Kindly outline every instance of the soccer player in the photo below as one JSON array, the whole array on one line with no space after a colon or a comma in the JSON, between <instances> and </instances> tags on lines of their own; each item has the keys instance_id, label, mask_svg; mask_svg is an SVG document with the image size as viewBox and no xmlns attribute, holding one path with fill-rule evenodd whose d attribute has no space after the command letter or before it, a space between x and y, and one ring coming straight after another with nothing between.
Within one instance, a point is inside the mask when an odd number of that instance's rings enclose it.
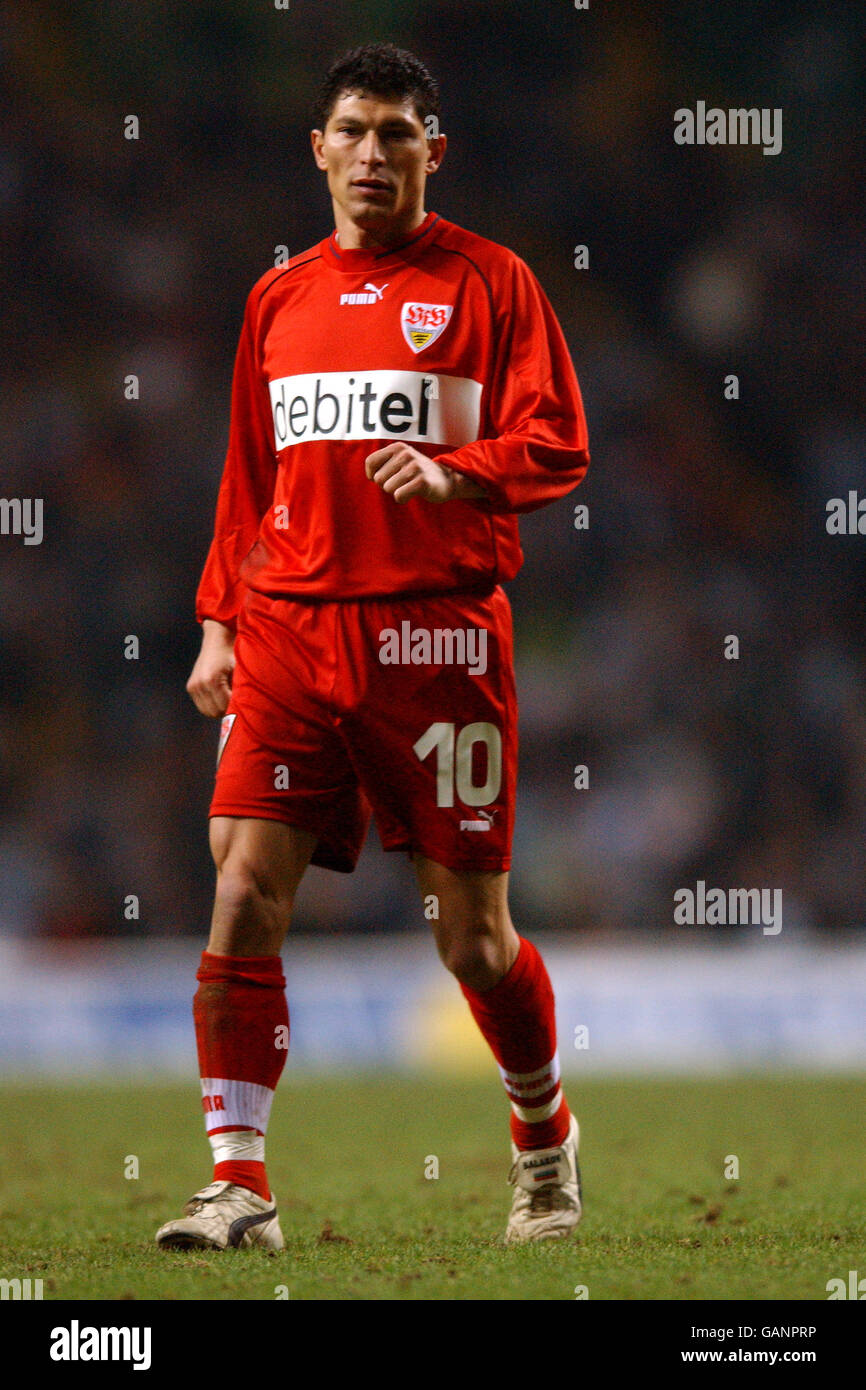
<instances>
[{"instance_id":1,"label":"soccer player","mask_svg":"<svg viewBox=\"0 0 866 1390\"><path fill-rule=\"evenodd\" d=\"M187 687L201 713L222 719L209 835L218 880L210 937L198 971L194 1015L206 1125L214 1156L213 1180L156 1234L160 1247L284 1247L276 1205L266 1174L263 1147L273 1095L287 1055L289 1021L280 953L297 888L308 863L351 872L373 815L384 849L409 853L422 897L439 905L433 929L440 958L456 978L500 1069L511 1110L513 1204L505 1236L509 1243L569 1235L581 1217L577 1124L561 1091L552 988L539 951L512 925L507 895L514 808L517 735L510 606L501 586L521 565L517 515L561 497L582 480L589 461L580 391L560 327L534 275L514 253L425 209L425 184L445 157L437 84L417 58L389 44L355 49L330 68L319 99L311 146L332 198L335 229L328 238L261 277L248 299L234 373L229 442L212 543L196 598L203 643Z\"/></svg>"}]
</instances>

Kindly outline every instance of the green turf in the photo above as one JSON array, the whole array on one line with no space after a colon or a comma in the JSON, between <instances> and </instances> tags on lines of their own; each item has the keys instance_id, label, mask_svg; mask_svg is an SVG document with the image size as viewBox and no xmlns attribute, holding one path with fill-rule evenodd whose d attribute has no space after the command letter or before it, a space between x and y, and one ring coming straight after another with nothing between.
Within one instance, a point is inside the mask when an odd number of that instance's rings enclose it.
<instances>
[{"instance_id":1,"label":"green turf","mask_svg":"<svg viewBox=\"0 0 866 1390\"><path fill-rule=\"evenodd\" d=\"M323 1083L284 1079L278 1091L268 1139L269 1173L277 1195L287 1248L278 1256L252 1251L162 1253L152 1243L153 1233L211 1173L193 1086L75 1085L68 1088L3 1086L0 1134L0 1277L42 1278L45 1299L273 1299L282 1285L292 1300L528 1299L571 1300L582 1285L592 1300L826 1299L826 1281L866 1267L866 1183L863 1160L864 1078L571 1082L567 1089L581 1120L585 1218L574 1240L507 1249L501 1239L509 1204L506 1103L493 1076L490 1081L330 1080ZM723 1176L728 1154L739 1159L738 1181ZM425 1159L438 1157L439 1179L425 1179ZM138 1158L139 1178L123 1176L128 1156Z\"/></svg>"}]
</instances>

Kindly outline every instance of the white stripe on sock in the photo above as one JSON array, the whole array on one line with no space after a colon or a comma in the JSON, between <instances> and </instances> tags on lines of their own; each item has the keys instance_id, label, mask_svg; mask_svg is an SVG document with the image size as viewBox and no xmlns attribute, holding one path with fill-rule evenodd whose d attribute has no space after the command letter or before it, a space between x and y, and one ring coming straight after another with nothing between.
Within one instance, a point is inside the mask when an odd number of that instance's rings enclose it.
<instances>
[{"instance_id":1,"label":"white stripe on sock","mask_svg":"<svg viewBox=\"0 0 866 1390\"><path fill-rule=\"evenodd\" d=\"M520 1092L525 1095L539 1094L560 1080L561 1071L558 1050L547 1065L531 1073L520 1073L510 1072L500 1066L500 1074L507 1089ZM546 1083L539 1086L534 1083Z\"/></svg>"},{"instance_id":2,"label":"white stripe on sock","mask_svg":"<svg viewBox=\"0 0 866 1390\"><path fill-rule=\"evenodd\" d=\"M231 1132L211 1135L209 1139L215 1164L231 1161L253 1161L264 1162L265 1150L264 1137L251 1130L241 1130Z\"/></svg>"},{"instance_id":3,"label":"white stripe on sock","mask_svg":"<svg viewBox=\"0 0 866 1390\"><path fill-rule=\"evenodd\" d=\"M218 1078L202 1078L201 1083L207 1133L216 1128L227 1127L266 1131L274 1092L268 1087L248 1082Z\"/></svg>"},{"instance_id":4,"label":"white stripe on sock","mask_svg":"<svg viewBox=\"0 0 866 1390\"><path fill-rule=\"evenodd\" d=\"M527 1101L548 1092L558 1083L556 1078L549 1074L544 1080L535 1085L525 1085L517 1086L506 1080L505 1086L510 1098L520 1101Z\"/></svg>"},{"instance_id":5,"label":"white stripe on sock","mask_svg":"<svg viewBox=\"0 0 866 1390\"><path fill-rule=\"evenodd\" d=\"M556 1094L552 1100L544 1106L532 1109L524 1108L512 1100L511 1105L512 1110L519 1119L530 1124L538 1123L550 1118L558 1111L563 1099L561 1088L557 1087Z\"/></svg>"}]
</instances>

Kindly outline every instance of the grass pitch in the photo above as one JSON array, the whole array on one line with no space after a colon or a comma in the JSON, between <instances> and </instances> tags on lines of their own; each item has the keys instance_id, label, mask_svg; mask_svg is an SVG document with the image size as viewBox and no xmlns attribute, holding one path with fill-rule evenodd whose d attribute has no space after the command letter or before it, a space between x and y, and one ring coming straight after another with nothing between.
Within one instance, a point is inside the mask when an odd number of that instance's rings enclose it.
<instances>
[{"instance_id":1,"label":"grass pitch","mask_svg":"<svg viewBox=\"0 0 866 1390\"><path fill-rule=\"evenodd\" d=\"M501 1242L510 1201L507 1105L494 1074L487 1082L344 1079L317 1081L284 1078L278 1090L268 1138L268 1165L287 1245L285 1252L159 1252L152 1243L156 1226L180 1213L185 1199L210 1179L210 1161L193 1080L188 1087L139 1085L3 1086L0 1137L1 1277L42 1278L45 1300L161 1300L573 1300L582 1286L591 1300L827 1299L826 1281L866 1267L866 1180L862 1153L866 1078L569 1081L567 1091L581 1122L585 1217L573 1240L507 1249Z\"/></svg>"}]
</instances>

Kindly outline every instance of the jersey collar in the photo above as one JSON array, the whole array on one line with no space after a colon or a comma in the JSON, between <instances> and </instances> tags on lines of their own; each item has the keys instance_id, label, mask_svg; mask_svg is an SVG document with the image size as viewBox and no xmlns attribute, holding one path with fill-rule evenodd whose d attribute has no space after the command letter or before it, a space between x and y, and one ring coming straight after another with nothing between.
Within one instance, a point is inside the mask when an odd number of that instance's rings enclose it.
<instances>
[{"instance_id":1,"label":"jersey collar","mask_svg":"<svg viewBox=\"0 0 866 1390\"><path fill-rule=\"evenodd\" d=\"M395 262L410 260L423 251L435 238L442 220L438 214L430 210L422 223L412 231L405 241L396 246L378 251L366 248L346 250L340 247L335 230L328 239L321 244L324 260L335 269L343 273L364 273L386 267Z\"/></svg>"}]
</instances>

